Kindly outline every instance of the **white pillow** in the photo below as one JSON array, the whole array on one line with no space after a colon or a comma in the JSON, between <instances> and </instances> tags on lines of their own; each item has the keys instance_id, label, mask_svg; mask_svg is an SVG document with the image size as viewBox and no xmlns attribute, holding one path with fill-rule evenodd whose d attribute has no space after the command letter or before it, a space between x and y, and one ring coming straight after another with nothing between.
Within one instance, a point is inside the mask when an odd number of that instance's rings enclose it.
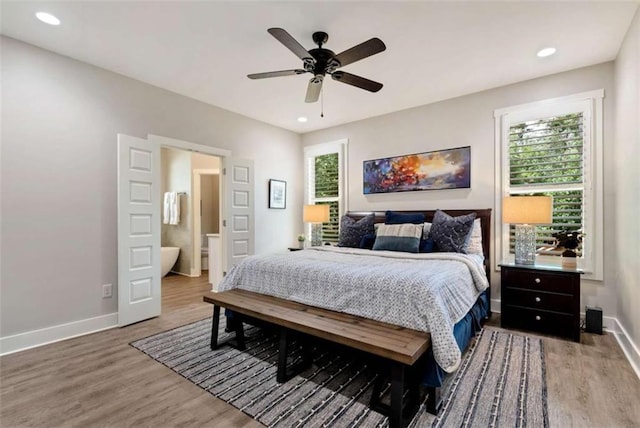
<instances>
[{"instance_id":1,"label":"white pillow","mask_svg":"<svg viewBox=\"0 0 640 428\"><path fill-rule=\"evenodd\" d=\"M481 224L480 219L475 219L472 228L471 236L465 250L466 254L474 254L484 256L483 249Z\"/></svg>"},{"instance_id":2,"label":"white pillow","mask_svg":"<svg viewBox=\"0 0 640 428\"><path fill-rule=\"evenodd\" d=\"M423 222L423 234L421 239L424 240L428 239L429 237L430 230L432 225L433 224L429 222L425 222L424 224Z\"/></svg>"}]
</instances>

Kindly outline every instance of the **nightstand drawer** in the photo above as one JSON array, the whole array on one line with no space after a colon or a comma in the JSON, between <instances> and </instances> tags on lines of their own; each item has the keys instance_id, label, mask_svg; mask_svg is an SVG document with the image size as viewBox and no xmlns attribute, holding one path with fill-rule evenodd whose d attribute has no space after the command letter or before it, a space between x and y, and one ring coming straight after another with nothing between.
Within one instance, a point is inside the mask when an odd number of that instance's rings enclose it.
<instances>
[{"instance_id":1,"label":"nightstand drawer","mask_svg":"<svg viewBox=\"0 0 640 428\"><path fill-rule=\"evenodd\" d=\"M573 338L574 340L579 341L579 326L575 324L579 322L573 315L519 307L509 306L503 308L502 321L503 327L510 327Z\"/></svg>"},{"instance_id":2,"label":"nightstand drawer","mask_svg":"<svg viewBox=\"0 0 640 428\"><path fill-rule=\"evenodd\" d=\"M523 288L535 290L549 291L570 294L575 294L575 282L572 276L567 274L536 271L532 271L517 269L507 269L503 274L503 279L502 283L508 287Z\"/></svg>"},{"instance_id":3,"label":"nightstand drawer","mask_svg":"<svg viewBox=\"0 0 640 428\"><path fill-rule=\"evenodd\" d=\"M508 294L507 299L510 305L527 307L533 309L539 309L565 313L568 314L573 314L574 310L574 299L573 295L566 294L550 293L544 291L523 289L508 287L504 289L504 293Z\"/></svg>"}]
</instances>

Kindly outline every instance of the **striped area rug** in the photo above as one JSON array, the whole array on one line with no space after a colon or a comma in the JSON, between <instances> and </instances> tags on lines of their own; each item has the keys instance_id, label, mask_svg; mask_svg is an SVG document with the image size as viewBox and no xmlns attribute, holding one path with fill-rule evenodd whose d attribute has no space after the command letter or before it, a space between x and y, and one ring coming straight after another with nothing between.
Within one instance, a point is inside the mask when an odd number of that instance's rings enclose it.
<instances>
[{"instance_id":1,"label":"striped area rug","mask_svg":"<svg viewBox=\"0 0 640 428\"><path fill-rule=\"evenodd\" d=\"M131 345L225 402L229 403L268 427L388 427L388 418L370 409L368 404L376 373L360 355L338 349L317 347L312 367L282 385L275 381L277 358L277 336L272 332L254 327L245 327L247 349L241 352L227 346L212 352L209 347L211 320L206 319L133 342ZM455 375L448 378L443 390L444 402L438 417L428 414L423 405L411 423L411 427L507 426L518 427L527 426L548 427L544 360L541 340L527 336L515 335L496 330L484 329L466 353L460 368ZM224 317L221 317L221 340L228 336L224 331ZM300 358L297 352L292 351L292 359Z\"/></svg>"},{"instance_id":2,"label":"striped area rug","mask_svg":"<svg viewBox=\"0 0 640 428\"><path fill-rule=\"evenodd\" d=\"M445 400L432 427L499 427L548 427L547 393L543 345L541 339L528 336L510 334L502 331L484 329L474 344L465 355L462 363L454 378L446 387Z\"/></svg>"}]
</instances>

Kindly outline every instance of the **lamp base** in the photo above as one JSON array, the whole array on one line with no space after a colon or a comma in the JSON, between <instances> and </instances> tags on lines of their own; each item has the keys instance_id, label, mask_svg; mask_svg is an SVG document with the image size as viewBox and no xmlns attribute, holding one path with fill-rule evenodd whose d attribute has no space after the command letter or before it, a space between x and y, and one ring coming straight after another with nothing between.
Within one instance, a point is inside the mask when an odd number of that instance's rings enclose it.
<instances>
[{"instance_id":1,"label":"lamp base","mask_svg":"<svg viewBox=\"0 0 640 428\"><path fill-rule=\"evenodd\" d=\"M311 226L311 246L321 246L322 244L322 224L320 223L312 223Z\"/></svg>"},{"instance_id":2,"label":"lamp base","mask_svg":"<svg viewBox=\"0 0 640 428\"><path fill-rule=\"evenodd\" d=\"M515 263L523 265L534 265L535 261L536 251L535 226L524 224L515 225L516 232L515 237Z\"/></svg>"}]
</instances>

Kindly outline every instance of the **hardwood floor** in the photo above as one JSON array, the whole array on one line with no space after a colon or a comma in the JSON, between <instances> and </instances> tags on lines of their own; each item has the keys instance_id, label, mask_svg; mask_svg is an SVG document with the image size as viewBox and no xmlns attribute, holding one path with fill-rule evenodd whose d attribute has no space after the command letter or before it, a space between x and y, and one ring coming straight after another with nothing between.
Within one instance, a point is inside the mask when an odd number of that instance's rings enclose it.
<instances>
[{"instance_id":1,"label":"hardwood floor","mask_svg":"<svg viewBox=\"0 0 640 428\"><path fill-rule=\"evenodd\" d=\"M581 332L581 344L564 339L528 333L522 333L542 337L546 360L546 366L549 418L551 427L640 427L640 380L635 373L613 335L608 333L601 335ZM487 325L500 329L500 319L499 315L493 316Z\"/></svg>"},{"instance_id":2,"label":"hardwood floor","mask_svg":"<svg viewBox=\"0 0 640 428\"><path fill-rule=\"evenodd\" d=\"M118 328L33 349L0 358L0 427L57 427L78 426L82 427L175 426L261 427L263 426L231 406L217 399L185 379L128 345L131 341L211 316L211 305L202 302L202 295L211 288L205 275L200 278L189 278L171 274L163 279L162 290L163 294L162 313L160 317L122 328Z\"/></svg>"},{"instance_id":3,"label":"hardwood floor","mask_svg":"<svg viewBox=\"0 0 640 428\"><path fill-rule=\"evenodd\" d=\"M257 422L233 407L221 401L128 345L131 341L191 322L211 316L211 305L202 302L202 294L210 290L206 277L188 278L175 275L163 279L163 297L162 316L123 328L118 328L25 351L0 358L0 427L63 427L72 426L91 427L168 426L261 427ZM545 337L544 342L546 356L550 422L553 427L640 427L640 383L611 334L601 336L582 333L582 344ZM499 317L494 316L489 325L499 325Z\"/></svg>"}]
</instances>

